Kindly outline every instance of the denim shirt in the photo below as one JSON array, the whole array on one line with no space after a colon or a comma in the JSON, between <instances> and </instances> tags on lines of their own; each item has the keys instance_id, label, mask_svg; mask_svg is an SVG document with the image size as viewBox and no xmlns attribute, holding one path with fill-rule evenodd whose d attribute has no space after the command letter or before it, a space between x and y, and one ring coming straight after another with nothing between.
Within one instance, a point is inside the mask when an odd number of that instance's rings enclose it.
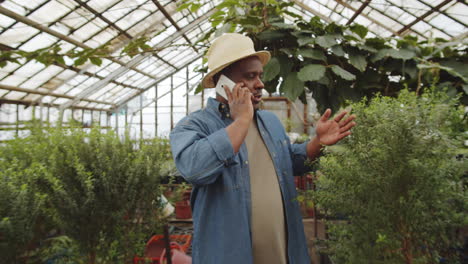
<instances>
[{"instance_id":1,"label":"denim shirt","mask_svg":"<svg viewBox=\"0 0 468 264\"><path fill-rule=\"evenodd\" d=\"M170 134L171 147L176 166L183 177L193 185L191 201L194 229L192 253L192 264L253 264L251 234L251 201L249 167L256 164L249 164L245 142L241 146L239 152L235 154L225 128L234 121L226 117L219 111L220 103L213 98L209 98L206 108L193 113L181 120ZM296 197L297 195L294 182L294 175L301 175L309 170L304 163L306 159L306 143L291 145L288 137L281 123L273 113L266 111L258 110L256 115L259 131L273 160L282 194L287 230L288 264L310 264L310 258L308 253L301 215Z\"/></svg>"}]
</instances>

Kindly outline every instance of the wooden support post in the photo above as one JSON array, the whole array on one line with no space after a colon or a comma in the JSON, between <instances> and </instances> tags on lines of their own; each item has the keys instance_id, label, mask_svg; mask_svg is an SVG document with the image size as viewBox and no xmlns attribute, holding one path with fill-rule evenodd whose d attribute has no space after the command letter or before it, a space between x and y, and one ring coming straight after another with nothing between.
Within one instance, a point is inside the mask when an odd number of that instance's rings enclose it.
<instances>
[{"instance_id":1,"label":"wooden support post","mask_svg":"<svg viewBox=\"0 0 468 264\"><path fill-rule=\"evenodd\" d=\"M140 94L140 112L139 110L140 114L140 138L142 141L143 137L143 94Z\"/></svg>"},{"instance_id":2,"label":"wooden support post","mask_svg":"<svg viewBox=\"0 0 468 264\"><path fill-rule=\"evenodd\" d=\"M159 136L158 135L158 107L157 109L158 103L158 93L157 84L153 87L155 87L155 137Z\"/></svg>"},{"instance_id":3,"label":"wooden support post","mask_svg":"<svg viewBox=\"0 0 468 264\"><path fill-rule=\"evenodd\" d=\"M164 237L166 252L166 263L168 264L172 264L172 259L170 245L170 240L169 229L167 224L165 224L163 228Z\"/></svg>"},{"instance_id":4,"label":"wooden support post","mask_svg":"<svg viewBox=\"0 0 468 264\"><path fill-rule=\"evenodd\" d=\"M189 70L187 66L186 68L186 115L190 114L189 113Z\"/></svg>"},{"instance_id":5,"label":"wooden support post","mask_svg":"<svg viewBox=\"0 0 468 264\"><path fill-rule=\"evenodd\" d=\"M171 75L170 80L171 85L170 96L171 103L170 104L170 126L171 132L174 127L173 112L173 103L174 105L173 94L174 89L173 80L173 75Z\"/></svg>"},{"instance_id":6,"label":"wooden support post","mask_svg":"<svg viewBox=\"0 0 468 264\"><path fill-rule=\"evenodd\" d=\"M17 104L16 107L16 128L15 132L17 138L18 137L19 127L19 104Z\"/></svg>"}]
</instances>

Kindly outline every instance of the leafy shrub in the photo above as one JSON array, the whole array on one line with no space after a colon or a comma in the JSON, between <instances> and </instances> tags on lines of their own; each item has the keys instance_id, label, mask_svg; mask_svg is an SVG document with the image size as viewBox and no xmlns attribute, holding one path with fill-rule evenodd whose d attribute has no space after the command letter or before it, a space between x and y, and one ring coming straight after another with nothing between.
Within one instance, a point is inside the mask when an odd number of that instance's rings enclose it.
<instances>
[{"instance_id":1,"label":"leafy shrub","mask_svg":"<svg viewBox=\"0 0 468 264\"><path fill-rule=\"evenodd\" d=\"M42 214L41 210L46 199L46 195L39 192L34 184L34 179L42 177L48 172L41 164L33 163L30 167L23 169L19 169L17 164L11 163L8 168L1 164L0 177L0 252L2 260L6 263L15 263L27 257L23 255L35 240L37 235L41 233L39 225Z\"/></svg>"},{"instance_id":2,"label":"leafy shrub","mask_svg":"<svg viewBox=\"0 0 468 264\"><path fill-rule=\"evenodd\" d=\"M18 256L29 252L23 245L31 243L31 236L38 235L29 231L37 222L36 212L45 216L50 230L54 227L59 228L59 233L70 238L77 252L68 252L73 256L81 256L88 263L106 263L125 262L144 249L144 243L150 235L157 231L161 224L161 220L158 216L160 208L159 198L161 193L159 182L163 164L171 159L168 141L163 139L141 142L131 141L128 137L121 141L113 131L103 133L98 127L87 132L80 128L64 129L56 128L45 130L37 127L29 138L17 139L0 148L2 177L9 177L12 182L8 185L2 182L1 188L10 191L0 194L3 203L0 205L1 219L8 219L10 213L17 214L20 221L10 224L17 231L15 235L21 243L11 244L5 235L0 236L0 243L8 243L10 248L17 249L12 254ZM11 204L16 198L25 200L22 205L12 208ZM28 200L17 195L24 188L34 190L26 193ZM2 170L15 164L17 174L11 174L11 170ZM31 228L27 229L20 228L21 221ZM31 215L22 212L31 208ZM51 250L41 248L41 254ZM48 247L42 235L43 245Z\"/></svg>"},{"instance_id":3,"label":"leafy shrub","mask_svg":"<svg viewBox=\"0 0 468 264\"><path fill-rule=\"evenodd\" d=\"M462 109L456 107L456 101L448 99L446 94L431 92L419 97L412 92L402 91L398 98L392 98L379 96L368 103L363 101L352 106L358 118L358 125L353 129L353 133L345 143L320 159L320 167L321 175L318 182L318 190L315 196L316 202L330 214L346 216L344 223L331 224L329 248L337 263L439 263L440 257L455 260L454 250L449 250L455 246L454 232L456 228L467 224L467 203L466 180L462 175L468 171L466 158L456 156L462 146L460 138L468 126Z\"/></svg>"}]
</instances>

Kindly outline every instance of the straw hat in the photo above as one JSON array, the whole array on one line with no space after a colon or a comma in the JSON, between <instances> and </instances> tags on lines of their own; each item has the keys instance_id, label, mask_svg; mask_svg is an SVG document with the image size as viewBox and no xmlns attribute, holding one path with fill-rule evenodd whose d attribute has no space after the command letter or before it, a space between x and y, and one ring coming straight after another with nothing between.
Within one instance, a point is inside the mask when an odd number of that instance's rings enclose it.
<instances>
[{"instance_id":1,"label":"straw hat","mask_svg":"<svg viewBox=\"0 0 468 264\"><path fill-rule=\"evenodd\" d=\"M209 71L202 80L202 86L205 88L214 88L215 84L213 78L214 75L226 67L235 62L244 58L252 56L256 56L261 60L263 67L268 62L271 56L268 51L255 51L253 42L249 37L236 33L226 33L215 39L209 49L206 55L208 62L208 67Z\"/></svg>"}]
</instances>

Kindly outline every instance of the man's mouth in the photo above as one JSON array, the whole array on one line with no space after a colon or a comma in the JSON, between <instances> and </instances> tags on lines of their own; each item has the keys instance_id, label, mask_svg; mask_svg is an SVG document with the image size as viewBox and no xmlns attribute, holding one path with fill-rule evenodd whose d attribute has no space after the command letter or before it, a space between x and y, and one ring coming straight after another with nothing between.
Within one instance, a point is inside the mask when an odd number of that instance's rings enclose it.
<instances>
[{"instance_id":1,"label":"man's mouth","mask_svg":"<svg viewBox=\"0 0 468 264\"><path fill-rule=\"evenodd\" d=\"M256 104L261 102L262 98L262 94L261 93L259 94L253 95L253 100L255 104L256 102Z\"/></svg>"}]
</instances>

